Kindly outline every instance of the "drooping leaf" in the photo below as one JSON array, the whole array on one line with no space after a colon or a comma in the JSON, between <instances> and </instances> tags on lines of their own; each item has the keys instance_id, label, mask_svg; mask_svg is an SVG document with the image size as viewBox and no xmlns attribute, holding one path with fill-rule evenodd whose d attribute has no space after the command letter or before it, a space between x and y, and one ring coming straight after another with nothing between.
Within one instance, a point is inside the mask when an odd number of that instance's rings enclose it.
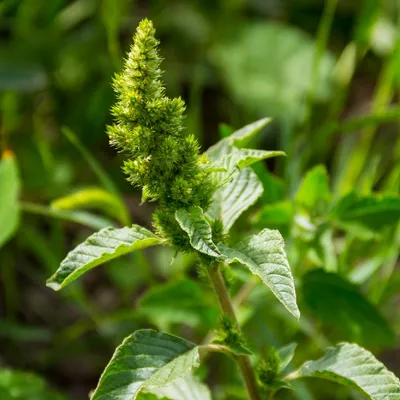
<instances>
[{"instance_id":1,"label":"drooping leaf","mask_svg":"<svg viewBox=\"0 0 400 400\"><path fill-rule=\"evenodd\" d=\"M199 354L198 349L195 345L180 338L151 330L140 330L127 337L117 349L102 375L97 387L90 400L135 400L141 390L152 390L157 387L163 387L172 384L175 380L185 377L191 369L199 365Z\"/></svg>"},{"instance_id":2,"label":"drooping leaf","mask_svg":"<svg viewBox=\"0 0 400 400\"><path fill-rule=\"evenodd\" d=\"M343 280L339 275L332 273L328 273L322 270L315 270L310 272L303 277L302 291L305 302L315 315L330 328L330 332L334 335L337 340L343 340L356 341L365 346L389 346L394 344L395 337L391 328L378 311L370 302L361 295L357 287Z\"/></svg>"},{"instance_id":3,"label":"drooping leaf","mask_svg":"<svg viewBox=\"0 0 400 400\"><path fill-rule=\"evenodd\" d=\"M297 347L297 343L292 343L290 344L285 346L278 349L278 354L280 362L279 367L279 372L282 372L289 364L292 360L294 356Z\"/></svg>"},{"instance_id":4,"label":"drooping leaf","mask_svg":"<svg viewBox=\"0 0 400 400\"><path fill-rule=\"evenodd\" d=\"M265 229L257 235L254 235L241 242L234 247L230 248L220 245L219 248L222 254L227 258L226 262L230 263L236 261L247 266L254 274L258 275L290 313L299 319L300 315L296 300L296 295L293 278L284 248L284 241L279 231L273 230Z\"/></svg>"},{"instance_id":5,"label":"drooping leaf","mask_svg":"<svg viewBox=\"0 0 400 400\"><path fill-rule=\"evenodd\" d=\"M140 312L149 317L154 324L162 329L166 329L169 325L178 323L188 325L192 327L200 326L204 326L209 329L216 324L219 311L212 303L209 295L194 281L186 279L158 286L149 289L141 299L138 305Z\"/></svg>"},{"instance_id":6,"label":"drooping leaf","mask_svg":"<svg viewBox=\"0 0 400 400\"><path fill-rule=\"evenodd\" d=\"M211 393L209 389L206 385L202 383L195 377L191 375L186 376L176 380L171 384L167 386L163 387L154 388L151 392L156 395L158 399L167 398L170 400L212 400Z\"/></svg>"},{"instance_id":7,"label":"drooping leaf","mask_svg":"<svg viewBox=\"0 0 400 400\"><path fill-rule=\"evenodd\" d=\"M210 224L207 221L204 216L203 211L199 206L193 206L186 209L178 209L175 214L176 219L181 227L189 236L192 247L198 251L213 257L219 257L220 253L217 247L212 240L212 233Z\"/></svg>"},{"instance_id":8,"label":"drooping leaf","mask_svg":"<svg viewBox=\"0 0 400 400\"><path fill-rule=\"evenodd\" d=\"M50 389L42 378L32 373L31 373L8 369L0 369L0 396L1 400L63 400L67 398L50 390Z\"/></svg>"},{"instance_id":9,"label":"drooping leaf","mask_svg":"<svg viewBox=\"0 0 400 400\"><path fill-rule=\"evenodd\" d=\"M117 219L123 226L129 223L129 218L125 206L116 195L100 188L86 188L54 200L51 204L51 208L59 210L95 209L102 211L106 214Z\"/></svg>"},{"instance_id":10,"label":"drooping leaf","mask_svg":"<svg viewBox=\"0 0 400 400\"><path fill-rule=\"evenodd\" d=\"M221 219L227 233L243 212L256 202L263 192L263 188L261 183L258 179L256 174L249 168L244 168L238 173L228 185L220 188L214 193L213 200L210 208L207 212L207 216L211 219Z\"/></svg>"},{"instance_id":11,"label":"drooping leaf","mask_svg":"<svg viewBox=\"0 0 400 400\"><path fill-rule=\"evenodd\" d=\"M0 227L1 225L0 234L0 247L13 235L18 226L20 210L18 199L20 187L20 183L17 165L15 158L11 153L7 153L0 162Z\"/></svg>"},{"instance_id":12,"label":"drooping leaf","mask_svg":"<svg viewBox=\"0 0 400 400\"><path fill-rule=\"evenodd\" d=\"M296 204L302 209L312 216L321 216L326 212L332 199L332 196L329 185L329 179L325 166L319 165L310 170L303 179L299 188L296 194Z\"/></svg>"},{"instance_id":13,"label":"drooping leaf","mask_svg":"<svg viewBox=\"0 0 400 400\"><path fill-rule=\"evenodd\" d=\"M332 217L345 226L359 226L377 232L386 227L396 225L400 220L400 196L388 195L386 196L374 195L362 197L355 193L350 193L339 200L332 211Z\"/></svg>"},{"instance_id":14,"label":"drooping leaf","mask_svg":"<svg viewBox=\"0 0 400 400\"><path fill-rule=\"evenodd\" d=\"M360 390L372 400L396 400L400 398L400 380L369 352L355 344L343 343L329 349L325 355L319 360L306 362L301 368L299 372L299 377L313 377L331 380L352 388L357 388Z\"/></svg>"},{"instance_id":15,"label":"drooping leaf","mask_svg":"<svg viewBox=\"0 0 400 400\"><path fill-rule=\"evenodd\" d=\"M120 229L112 228L105 228L94 234L81 244L69 253L53 276L48 279L47 286L55 290L59 290L66 286L87 271L110 260L132 251L155 245L160 243L160 239L148 230L134 224L132 227L125 227Z\"/></svg>"}]
</instances>

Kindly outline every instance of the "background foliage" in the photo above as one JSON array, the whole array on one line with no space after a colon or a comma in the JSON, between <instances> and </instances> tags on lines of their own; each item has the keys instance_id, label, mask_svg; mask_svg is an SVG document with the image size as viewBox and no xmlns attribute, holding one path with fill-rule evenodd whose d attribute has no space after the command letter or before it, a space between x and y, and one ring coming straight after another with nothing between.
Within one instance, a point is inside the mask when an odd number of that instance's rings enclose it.
<instances>
[{"instance_id":1,"label":"background foliage","mask_svg":"<svg viewBox=\"0 0 400 400\"><path fill-rule=\"evenodd\" d=\"M399 5L394 1L240 0L141 0L3 0L0 4L0 136L2 156L0 178L0 365L15 370L34 371L52 386L48 399L64 398L56 390L73 399L86 399L117 344L135 329L154 327L200 342L217 325L218 313L205 280L199 279L192 258L179 255L171 265L172 254L166 249L153 249L111 261L57 295L44 286L45 279L55 271L67 252L100 227L136 223L150 227L153 204L140 205L140 194L126 182L120 170L121 158L108 144L105 128L111 121L109 109L115 100L110 84L113 73L118 72L136 26L145 15L154 21L161 47L169 97L182 95L188 106L187 129L196 135L205 149L237 128L264 116L275 118L258 136L257 148L285 151L289 157L270 160L253 168L266 187L259 203L239 220L231 234L234 243L264 227L281 230L299 291L300 326L239 266L229 277L249 345L261 351L292 342L300 343L293 361L296 366L306 359L319 357L328 345L343 340L356 342L372 351L399 376L398 352L400 275L397 267L400 244L400 148L398 92L400 82ZM199 372L213 388L216 399L241 397L234 364L214 354L208 368L202 367ZM334 399L357 398L355 394L332 384L314 382L313 391L303 382L296 393L299 399L317 399L331 392ZM22 377L4 369L0 375L0 391L23 380L32 386L29 399L44 398L45 381L36 376ZM27 395L15 388L12 399L27 399ZM282 391L278 398L294 398L292 392Z\"/></svg>"}]
</instances>

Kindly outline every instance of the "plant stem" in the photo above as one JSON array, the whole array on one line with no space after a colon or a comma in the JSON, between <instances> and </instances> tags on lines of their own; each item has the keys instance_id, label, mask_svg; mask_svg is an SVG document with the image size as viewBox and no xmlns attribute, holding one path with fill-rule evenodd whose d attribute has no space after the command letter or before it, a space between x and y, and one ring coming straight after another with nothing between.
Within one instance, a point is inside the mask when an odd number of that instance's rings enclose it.
<instances>
[{"instance_id":1,"label":"plant stem","mask_svg":"<svg viewBox=\"0 0 400 400\"><path fill-rule=\"evenodd\" d=\"M234 310L232 302L223 277L220 270L219 266L208 268L208 273L212 283L220 304L222 311L234 321L236 329L240 332L240 327ZM249 400L261 400L254 373L249 356L240 355L235 357L244 380Z\"/></svg>"}]
</instances>

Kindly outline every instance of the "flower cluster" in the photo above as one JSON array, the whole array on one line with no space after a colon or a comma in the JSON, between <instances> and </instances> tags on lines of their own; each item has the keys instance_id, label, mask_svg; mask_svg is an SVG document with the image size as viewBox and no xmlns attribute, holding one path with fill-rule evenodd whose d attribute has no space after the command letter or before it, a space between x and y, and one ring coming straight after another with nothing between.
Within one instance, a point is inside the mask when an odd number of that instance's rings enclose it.
<instances>
[{"instance_id":1,"label":"flower cluster","mask_svg":"<svg viewBox=\"0 0 400 400\"><path fill-rule=\"evenodd\" d=\"M123 71L114 78L114 87L118 100L112 110L116 123L108 128L111 144L126 153L128 158L124 163L124 170L132 184L142 189L144 200L158 201L158 208L154 215L154 224L157 231L180 250L185 250L188 245L187 235L181 231L175 220L175 211L180 208L196 205L206 210L209 206L214 188L200 157L198 143L192 135L185 135L183 122L185 106L181 98L167 98L161 78L162 72L160 69L161 59L158 53L158 41L151 21L144 19L139 25Z\"/></svg>"}]
</instances>

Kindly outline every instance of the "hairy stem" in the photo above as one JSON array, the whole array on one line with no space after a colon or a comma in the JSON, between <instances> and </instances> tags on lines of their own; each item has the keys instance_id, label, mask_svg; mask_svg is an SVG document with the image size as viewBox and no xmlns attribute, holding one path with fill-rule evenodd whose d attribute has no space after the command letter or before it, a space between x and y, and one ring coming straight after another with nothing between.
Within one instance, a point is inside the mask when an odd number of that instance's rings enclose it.
<instances>
[{"instance_id":1,"label":"hairy stem","mask_svg":"<svg viewBox=\"0 0 400 400\"><path fill-rule=\"evenodd\" d=\"M240 327L237 319L229 293L219 267L218 267L208 269L208 273L219 301L220 306L223 312L233 320L238 331L240 331ZM253 369L250 360L248 356L241 355L235 357L244 380L249 400L261 400Z\"/></svg>"}]
</instances>

